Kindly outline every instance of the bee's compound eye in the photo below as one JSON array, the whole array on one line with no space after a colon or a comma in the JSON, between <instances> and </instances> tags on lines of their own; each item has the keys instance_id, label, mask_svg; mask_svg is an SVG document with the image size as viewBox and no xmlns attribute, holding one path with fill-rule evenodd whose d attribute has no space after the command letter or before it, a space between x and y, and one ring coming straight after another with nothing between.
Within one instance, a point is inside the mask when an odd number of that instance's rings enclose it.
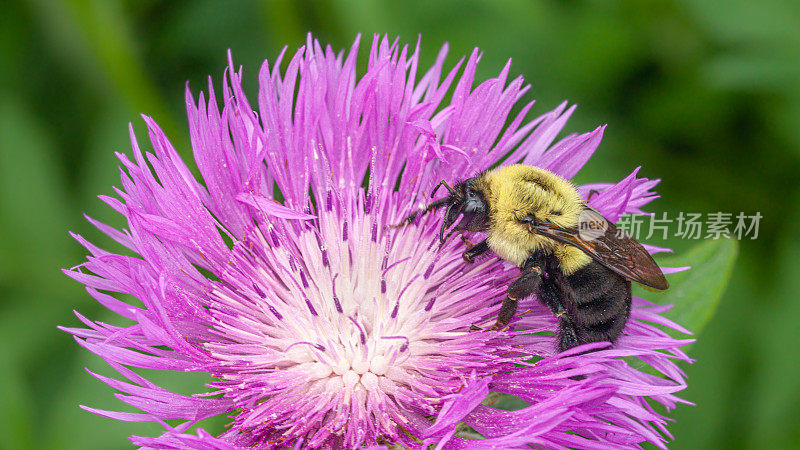
<instances>
[{"instance_id":1,"label":"bee's compound eye","mask_svg":"<svg viewBox=\"0 0 800 450\"><path fill-rule=\"evenodd\" d=\"M475 192L468 190L466 194L463 210L463 212L468 213L485 213L485 205L483 201Z\"/></svg>"}]
</instances>

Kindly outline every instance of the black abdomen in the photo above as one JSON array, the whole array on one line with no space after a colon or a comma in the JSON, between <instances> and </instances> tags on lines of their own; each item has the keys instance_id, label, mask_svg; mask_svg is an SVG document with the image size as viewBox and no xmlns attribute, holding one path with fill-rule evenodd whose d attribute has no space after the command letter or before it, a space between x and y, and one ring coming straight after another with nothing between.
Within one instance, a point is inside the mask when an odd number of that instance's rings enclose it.
<instances>
[{"instance_id":1,"label":"black abdomen","mask_svg":"<svg viewBox=\"0 0 800 450\"><path fill-rule=\"evenodd\" d=\"M622 332L630 314L631 302L631 282L596 262L595 261L571 275L566 276L561 273L553 274L555 288L559 291L565 313L560 317L559 330L559 350L563 351L572 347L590 342L607 341L614 342Z\"/></svg>"}]
</instances>

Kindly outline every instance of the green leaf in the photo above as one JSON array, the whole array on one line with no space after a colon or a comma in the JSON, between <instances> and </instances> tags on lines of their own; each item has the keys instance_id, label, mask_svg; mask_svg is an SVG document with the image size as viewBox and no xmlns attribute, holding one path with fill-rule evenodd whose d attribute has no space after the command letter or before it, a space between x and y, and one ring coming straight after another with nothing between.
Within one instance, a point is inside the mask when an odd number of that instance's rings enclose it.
<instances>
[{"instance_id":1,"label":"green leaf","mask_svg":"<svg viewBox=\"0 0 800 450\"><path fill-rule=\"evenodd\" d=\"M730 239L706 240L685 253L659 258L659 264L663 267L673 267L692 266L690 270L667 276L671 287L661 294L654 296L645 296L659 304L671 304L675 306L663 315L698 335L716 311L729 280L738 251L738 242Z\"/></svg>"},{"instance_id":2,"label":"green leaf","mask_svg":"<svg viewBox=\"0 0 800 450\"><path fill-rule=\"evenodd\" d=\"M531 405L520 398L513 395L504 393L490 392L489 396L481 403L483 404L495 408L508 411L514 411L526 408Z\"/></svg>"}]
</instances>

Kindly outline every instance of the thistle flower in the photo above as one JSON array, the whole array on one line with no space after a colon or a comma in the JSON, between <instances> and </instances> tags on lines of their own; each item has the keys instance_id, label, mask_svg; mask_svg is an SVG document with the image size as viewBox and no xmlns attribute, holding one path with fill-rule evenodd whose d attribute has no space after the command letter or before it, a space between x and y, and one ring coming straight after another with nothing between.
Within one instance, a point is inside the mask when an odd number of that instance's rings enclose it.
<instances>
[{"instance_id":1,"label":"thistle flower","mask_svg":"<svg viewBox=\"0 0 800 450\"><path fill-rule=\"evenodd\" d=\"M91 297L134 324L112 325L77 316L88 328L66 328L80 345L106 360L124 379L93 375L120 392L118 398L142 412L132 413L82 408L105 417L128 421L159 421L166 429L160 437L130 437L135 444L155 448L347 448L397 444L412 449L434 444L447 448L566 448L636 447L645 440L663 448L669 436L662 411L684 401L673 395L687 386L675 360L690 361L679 347L691 341L671 338L662 328L689 333L658 314L668 309L637 298L626 331L614 346L598 343L555 354L555 317L533 297L524 301L510 331L474 332L469 326L492 323L515 268L493 256L467 266L461 259L463 244L454 239L440 248L437 241L438 219L431 214L400 230L386 227L423 205L434 183L464 177L501 162L535 164L571 179L598 147L605 127L552 142L576 107L565 104L527 123L530 101L506 124L513 106L528 89L520 78L508 80L510 63L495 77L473 87L479 50L445 71L446 45L431 68L417 79L419 50L375 37L364 76L356 76L357 40L345 55L309 39L281 71L282 55L271 65L266 61L258 74L257 113L242 91L242 73L230 62L223 79L221 110L211 81L207 97L185 91L193 156L203 180L197 180L153 119L144 116L153 153L142 151L131 126L132 159L121 153L121 189L100 198L127 220L128 230L118 230L87 217L91 223L138 256L110 253L74 235L90 252L87 261L65 273L86 286ZM639 178L636 171L619 183L584 186L601 191L589 203L612 221L657 197L652 190L658 181ZM133 371L130 367L209 373L208 392L187 396L164 390ZM206 417L227 414L233 423L220 436L188 429ZM514 395L529 405L510 412L493 406L497 393ZM130 294L142 304L121 301L117 294Z\"/></svg>"}]
</instances>

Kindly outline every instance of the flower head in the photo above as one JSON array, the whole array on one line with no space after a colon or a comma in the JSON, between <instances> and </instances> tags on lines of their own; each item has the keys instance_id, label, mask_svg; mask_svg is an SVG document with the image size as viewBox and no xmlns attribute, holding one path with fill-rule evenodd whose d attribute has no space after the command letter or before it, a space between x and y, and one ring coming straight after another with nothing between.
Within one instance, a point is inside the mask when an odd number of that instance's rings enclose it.
<instances>
[{"instance_id":1,"label":"flower head","mask_svg":"<svg viewBox=\"0 0 800 450\"><path fill-rule=\"evenodd\" d=\"M495 77L473 86L479 51L445 71L446 45L431 68L418 78L418 49L375 37L364 76L356 76L357 39L348 53L338 53L310 38L281 71L281 59L261 67L256 111L242 92L242 71L229 64L219 105L212 85L196 99L187 86L186 99L193 155L203 181L198 181L153 120L144 116L153 153L142 151L131 128L133 159L120 153L122 188L101 199L127 219L128 229L120 231L89 218L92 223L138 256L109 253L74 235L91 253L86 262L66 272L103 305L134 323L123 327L78 317L88 328L68 328L79 344L105 359L126 381L94 375L122 393L119 397L141 413L87 410L119 420L162 422L166 430L160 437L131 437L137 445L158 448L346 448L397 443L413 449L437 442L447 448L582 447L635 446L645 440L664 447L666 419L650 405L654 401L669 409L682 400L673 395L686 386L674 359L689 360L679 348L690 340L675 340L655 325L689 333L658 314L666 309L637 298L625 333L613 347L596 343L556 355L554 341L555 317L533 297L524 301L513 331L474 332L469 327L492 322L516 269L495 257L465 266L459 240L438 246L438 218L429 214L410 227L388 228L424 202L434 183L472 175L501 161L534 164L571 179L599 145L604 127L553 142L574 109L567 104L526 123L531 101L507 123L511 109L528 89L520 77L509 81L509 64ZM613 221L653 200L656 181L638 178L636 171L619 183L587 186L582 190L599 189L589 204ZM167 391L138 375L130 367L209 373L208 392L187 396ZM221 413L232 417L232 425L220 436L187 432L196 422ZM493 392L517 396L529 406L510 411L492 407ZM116 294L130 294L142 303L136 305L119 300ZM635 368L633 359L651 367L649 373ZM180 426L167 425L169 419L182 419Z\"/></svg>"}]
</instances>

